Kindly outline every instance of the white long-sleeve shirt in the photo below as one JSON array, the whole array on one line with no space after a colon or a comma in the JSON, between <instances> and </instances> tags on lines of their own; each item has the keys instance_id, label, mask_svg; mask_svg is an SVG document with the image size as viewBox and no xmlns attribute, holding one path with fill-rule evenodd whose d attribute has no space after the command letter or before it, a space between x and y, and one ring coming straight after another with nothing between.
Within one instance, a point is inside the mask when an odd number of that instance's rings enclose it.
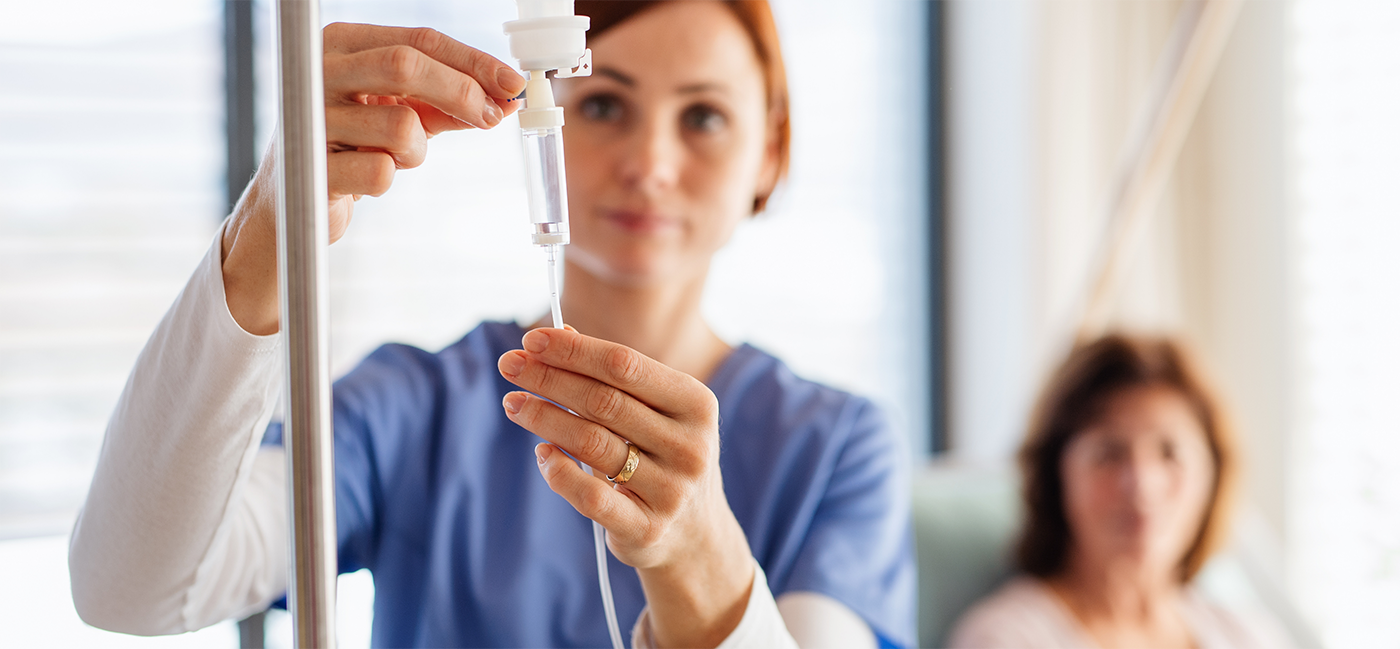
<instances>
[{"instance_id":1,"label":"white long-sleeve shirt","mask_svg":"<svg viewBox=\"0 0 1400 649\"><path fill-rule=\"evenodd\" d=\"M235 322L226 306L221 267L221 235L213 245L142 351L110 421L88 497L72 534L69 559L75 608L87 623L110 630L145 635L182 633L261 610L287 591L288 523L283 450L259 446L278 399L282 380L280 337L250 335ZM754 582L743 620L721 647L875 646L869 626L846 605L818 593L787 593L775 601L756 561ZM645 611L633 631L633 644L651 644Z\"/></svg>"}]
</instances>

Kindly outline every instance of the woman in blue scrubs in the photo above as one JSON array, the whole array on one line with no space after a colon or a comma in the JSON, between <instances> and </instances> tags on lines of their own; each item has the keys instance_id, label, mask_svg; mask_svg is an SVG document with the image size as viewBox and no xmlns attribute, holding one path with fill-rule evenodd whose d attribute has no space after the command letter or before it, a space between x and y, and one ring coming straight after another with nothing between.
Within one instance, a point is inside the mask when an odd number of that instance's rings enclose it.
<instances>
[{"instance_id":1,"label":"woman in blue scrubs","mask_svg":"<svg viewBox=\"0 0 1400 649\"><path fill-rule=\"evenodd\" d=\"M603 646L608 639L592 563L590 518L607 528L612 584L624 629L647 610L639 641L664 646L738 645L774 604L794 637L908 646L913 643L914 573L901 442L870 401L795 377L779 360L749 345L729 346L705 324L699 308L709 264L740 222L759 212L788 166L788 105L783 66L771 13L763 2L577 2L577 13L592 16L593 76L555 83L568 125L564 130L573 239L567 258L563 312L572 330L539 329L489 321L438 353L392 344L375 352L334 386L337 510L342 571L370 568L376 583L374 643L385 646ZM429 137L461 128L492 128L515 109L524 80L507 65L433 31L335 24L324 31L332 242L346 232L356 198L387 192L395 170L422 164ZM222 232L216 264L229 315L249 337L272 339L278 325L272 152ZM133 444L161 445L176 434L137 443L128 422L157 399L141 375L169 332L162 328L143 354L114 421L74 545L74 593L88 620L104 617L97 540L141 512L102 496L134 475L118 458ZM257 479L234 476L229 499L254 498L236 481ZM617 482L587 475L570 456ZM253 558L233 556L236 574ZM161 363L159 373L194 372ZM281 443L274 425L264 445Z\"/></svg>"}]
</instances>

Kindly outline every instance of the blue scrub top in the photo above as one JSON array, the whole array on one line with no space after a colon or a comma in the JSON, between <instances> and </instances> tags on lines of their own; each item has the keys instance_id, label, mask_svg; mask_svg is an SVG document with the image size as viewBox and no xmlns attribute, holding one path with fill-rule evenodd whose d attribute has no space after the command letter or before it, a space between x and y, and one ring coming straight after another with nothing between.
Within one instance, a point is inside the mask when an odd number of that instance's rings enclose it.
<instances>
[{"instance_id":1,"label":"blue scrub top","mask_svg":"<svg viewBox=\"0 0 1400 649\"><path fill-rule=\"evenodd\" d=\"M333 400L340 571L371 570L376 588L372 644L381 647L601 647L610 645L598 586L590 522L550 489L537 470L533 447L543 440L506 419L501 404L504 394L517 388L498 374L497 359L508 350L518 349L525 330L513 323L487 322L437 354L397 343L381 347L334 385ZM726 497L775 596L794 591L818 592L842 602L866 620L884 645L913 646L915 577L906 465L899 440L871 401L798 378L777 358L746 344L733 350L708 383L720 403L721 466ZM635 571L608 554L612 586L624 638L646 603ZM272 426L265 443L281 444L280 426Z\"/></svg>"}]
</instances>

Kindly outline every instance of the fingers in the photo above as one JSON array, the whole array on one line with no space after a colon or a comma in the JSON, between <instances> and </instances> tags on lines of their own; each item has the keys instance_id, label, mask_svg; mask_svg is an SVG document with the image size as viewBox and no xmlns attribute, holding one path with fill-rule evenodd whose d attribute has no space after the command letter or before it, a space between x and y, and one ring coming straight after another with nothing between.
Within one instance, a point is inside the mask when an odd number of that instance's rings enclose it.
<instances>
[{"instance_id":1,"label":"fingers","mask_svg":"<svg viewBox=\"0 0 1400 649\"><path fill-rule=\"evenodd\" d=\"M426 154L427 136L415 110L405 105L341 105L326 107L327 143L330 148L370 148L382 150L392 158L396 167L400 169L417 167L424 161Z\"/></svg>"},{"instance_id":2,"label":"fingers","mask_svg":"<svg viewBox=\"0 0 1400 649\"><path fill-rule=\"evenodd\" d=\"M406 45L446 65L475 79L489 96L504 100L517 96L525 87L525 79L511 67L489 55L463 44L432 29L391 27L343 23L335 23L325 28L323 38L327 51L346 54L398 45Z\"/></svg>"},{"instance_id":3,"label":"fingers","mask_svg":"<svg viewBox=\"0 0 1400 649\"><path fill-rule=\"evenodd\" d=\"M499 369L504 377L524 389L543 396L573 411L582 417L613 431L625 432L631 441L647 448L649 444L657 441L657 433L666 425L662 417L645 405L618 389L594 379L544 364L519 351L512 351L503 355L498 362Z\"/></svg>"},{"instance_id":4,"label":"fingers","mask_svg":"<svg viewBox=\"0 0 1400 649\"><path fill-rule=\"evenodd\" d=\"M443 112L422 101L410 97L400 99L401 102L416 111L427 137L431 137L443 132L473 128L471 124ZM513 106L503 112L509 114L514 111Z\"/></svg>"},{"instance_id":5,"label":"fingers","mask_svg":"<svg viewBox=\"0 0 1400 649\"><path fill-rule=\"evenodd\" d=\"M346 196L381 195L389 189L396 169L418 167L426 157L426 138L445 131L471 127L492 128L517 107L508 100L521 92L526 82L516 71L492 57L430 29L415 29L336 23L323 30L326 53L324 69L327 104L327 128L330 192L332 200Z\"/></svg>"},{"instance_id":6,"label":"fingers","mask_svg":"<svg viewBox=\"0 0 1400 649\"><path fill-rule=\"evenodd\" d=\"M513 98L525 90L526 80L510 66L481 51L463 44L432 29L410 29L408 44L453 68L469 74L480 83L489 96L501 99Z\"/></svg>"},{"instance_id":7,"label":"fingers","mask_svg":"<svg viewBox=\"0 0 1400 649\"><path fill-rule=\"evenodd\" d=\"M558 446L574 457L605 475L615 476L625 464L629 453L626 443L609 429L569 413L546 401L523 392L511 392L504 397L503 404L508 418L520 426Z\"/></svg>"},{"instance_id":8,"label":"fingers","mask_svg":"<svg viewBox=\"0 0 1400 649\"><path fill-rule=\"evenodd\" d=\"M572 331L542 328L529 331L521 342L529 355L548 365L595 379L624 392L661 413L680 420L693 419L711 420L717 417L717 404L713 394L702 383L686 374L672 369L625 346L582 335Z\"/></svg>"},{"instance_id":9,"label":"fingers","mask_svg":"<svg viewBox=\"0 0 1400 649\"><path fill-rule=\"evenodd\" d=\"M647 517L641 509L643 505L629 489L618 488L587 474L565 454L549 444L539 444L535 449L539 468L550 488L561 496L583 515L603 525L609 532L627 539L643 538L644 531L650 527Z\"/></svg>"},{"instance_id":10,"label":"fingers","mask_svg":"<svg viewBox=\"0 0 1400 649\"><path fill-rule=\"evenodd\" d=\"M362 195L381 196L390 189L396 169L395 161L388 153L369 151L345 151L328 155L328 183L329 193L332 200L348 195L358 196Z\"/></svg>"},{"instance_id":11,"label":"fingers","mask_svg":"<svg viewBox=\"0 0 1400 649\"><path fill-rule=\"evenodd\" d=\"M476 79L452 68L407 45L391 45L386 47L327 57L324 63L327 100L336 99L361 104L366 95L381 95L416 98L447 114L479 128L492 128L505 116L504 110L488 97L484 89Z\"/></svg>"}]
</instances>

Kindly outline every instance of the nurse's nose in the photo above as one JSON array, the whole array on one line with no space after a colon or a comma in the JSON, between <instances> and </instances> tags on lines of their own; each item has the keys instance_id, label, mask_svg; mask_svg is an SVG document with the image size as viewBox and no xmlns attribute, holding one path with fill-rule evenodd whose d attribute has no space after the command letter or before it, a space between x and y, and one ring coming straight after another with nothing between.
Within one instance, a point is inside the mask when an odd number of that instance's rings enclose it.
<instances>
[{"instance_id":1,"label":"nurse's nose","mask_svg":"<svg viewBox=\"0 0 1400 649\"><path fill-rule=\"evenodd\" d=\"M680 171L684 155L684 144L677 124L660 116L650 115L629 136L621 163L620 176L627 186L649 196L655 196L674 189L679 183Z\"/></svg>"}]
</instances>

